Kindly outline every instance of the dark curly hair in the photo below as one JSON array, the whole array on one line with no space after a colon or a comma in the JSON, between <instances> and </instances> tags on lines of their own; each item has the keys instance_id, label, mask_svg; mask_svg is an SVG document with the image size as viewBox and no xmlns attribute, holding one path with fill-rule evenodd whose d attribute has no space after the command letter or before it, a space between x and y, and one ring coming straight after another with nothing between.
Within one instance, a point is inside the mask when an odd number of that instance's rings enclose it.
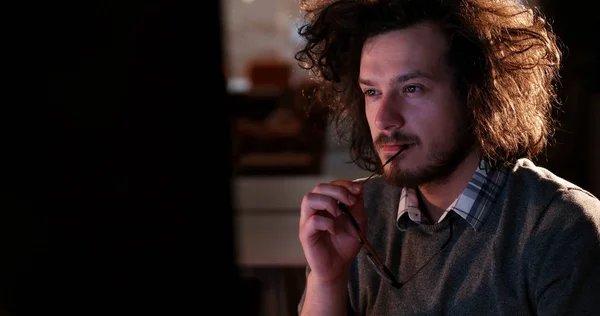
<instances>
[{"instance_id":1,"label":"dark curly hair","mask_svg":"<svg viewBox=\"0 0 600 316\"><path fill-rule=\"evenodd\" d=\"M420 22L431 21L439 25L447 37L450 48L446 58L454 73L454 84L466 107L473 133L485 159L492 166L511 164L520 158L534 158L545 149L558 124L552 117L554 107L559 104L556 92L561 56L558 40L541 12L535 8L529 8L516 1L506 0L342 0L320 2L312 6L303 3L306 23L299 28L298 33L306 43L296 53L295 58L301 67L310 71L315 89L311 94L311 106L325 106L328 110L328 119L333 123L338 139L349 146L352 161L365 170L372 171L381 170L381 163L374 148L364 110L364 97L358 84L359 68L362 48L366 39L393 30L405 28Z\"/></svg>"}]
</instances>

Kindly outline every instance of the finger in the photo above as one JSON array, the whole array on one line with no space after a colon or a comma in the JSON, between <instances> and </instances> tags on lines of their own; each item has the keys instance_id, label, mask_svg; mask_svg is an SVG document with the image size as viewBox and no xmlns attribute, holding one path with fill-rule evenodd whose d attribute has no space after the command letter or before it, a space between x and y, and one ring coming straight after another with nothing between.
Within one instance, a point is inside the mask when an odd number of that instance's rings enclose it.
<instances>
[{"instance_id":1,"label":"finger","mask_svg":"<svg viewBox=\"0 0 600 316\"><path fill-rule=\"evenodd\" d=\"M323 232L327 232L332 235L336 235L336 227L334 219L319 215L313 215L307 219L304 223L300 225L299 234L299 238L302 243L308 242L310 244L317 242L319 238L319 233Z\"/></svg>"},{"instance_id":2,"label":"finger","mask_svg":"<svg viewBox=\"0 0 600 316\"><path fill-rule=\"evenodd\" d=\"M351 181L343 180L336 180L331 182L330 183L330 184L340 186L342 186L348 189L351 193L355 194L359 194L361 192L362 188L362 183L360 182Z\"/></svg>"},{"instance_id":3,"label":"finger","mask_svg":"<svg viewBox=\"0 0 600 316\"><path fill-rule=\"evenodd\" d=\"M345 181L336 181L331 183L325 184L320 184L315 187L312 192L329 196L347 205L353 205L356 201L356 195L360 193L361 184Z\"/></svg>"},{"instance_id":4,"label":"finger","mask_svg":"<svg viewBox=\"0 0 600 316\"><path fill-rule=\"evenodd\" d=\"M325 211L333 217L341 216L341 211L337 204L337 200L329 196L324 195L310 192L305 194L302 201L301 206L300 222L301 224L314 215L319 212Z\"/></svg>"}]
</instances>

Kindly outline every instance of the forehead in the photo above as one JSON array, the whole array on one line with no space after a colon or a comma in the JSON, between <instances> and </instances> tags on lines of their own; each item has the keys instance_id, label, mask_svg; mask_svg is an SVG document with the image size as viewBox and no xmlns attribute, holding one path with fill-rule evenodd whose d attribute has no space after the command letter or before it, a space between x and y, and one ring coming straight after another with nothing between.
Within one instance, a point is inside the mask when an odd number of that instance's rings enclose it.
<instances>
[{"instance_id":1,"label":"forehead","mask_svg":"<svg viewBox=\"0 0 600 316\"><path fill-rule=\"evenodd\" d=\"M360 67L361 75L373 73L375 75L386 71L417 70L431 72L438 70L443 65L444 57L448 48L447 41L439 26L432 22L424 22L405 28L391 31L369 38L364 44L361 56L361 63Z\"/></svg>"}]
</instances>

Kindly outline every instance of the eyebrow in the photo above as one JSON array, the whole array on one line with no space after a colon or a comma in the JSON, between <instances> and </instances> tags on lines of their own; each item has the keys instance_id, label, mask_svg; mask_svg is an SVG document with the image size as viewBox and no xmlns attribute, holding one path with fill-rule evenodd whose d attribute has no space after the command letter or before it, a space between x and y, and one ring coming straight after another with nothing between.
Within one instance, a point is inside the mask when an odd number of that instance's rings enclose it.
<instances>
[{"instance_id":1,"label":"eyebrow","mask_svg":"<svg viewBox=\"0 0 600 316\"><path fill-rule=\"evenodd\" d=\"M419 77L431 79L433 77L432 76L423 72L419 71L414 71L412 72L407 73L403 74L400 74L394 77L390 80L390 83L402 83L415 78L421 78ZM369 86L374 86L375 84L374 82L368 79L361 78L360 77L358 81L360 85L361 84Z\"/></svg>"}]
</instances>

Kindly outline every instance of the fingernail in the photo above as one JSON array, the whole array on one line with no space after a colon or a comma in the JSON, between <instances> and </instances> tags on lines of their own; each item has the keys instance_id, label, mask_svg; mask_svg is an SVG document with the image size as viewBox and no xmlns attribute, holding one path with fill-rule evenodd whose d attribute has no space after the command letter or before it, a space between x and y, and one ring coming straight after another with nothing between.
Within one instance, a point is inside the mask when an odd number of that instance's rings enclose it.
<instances>
[{"instance_id":1,"label":"fingernail","mask_svg":"<svg viewBox=\"0 0 600 316\"><path fill-rule=\"evenodd\" d=\"M359 184L353 184L350 188L352 192L357 193L359 193L361 188L361 185Z\"/></svg>"}]
</instances>

